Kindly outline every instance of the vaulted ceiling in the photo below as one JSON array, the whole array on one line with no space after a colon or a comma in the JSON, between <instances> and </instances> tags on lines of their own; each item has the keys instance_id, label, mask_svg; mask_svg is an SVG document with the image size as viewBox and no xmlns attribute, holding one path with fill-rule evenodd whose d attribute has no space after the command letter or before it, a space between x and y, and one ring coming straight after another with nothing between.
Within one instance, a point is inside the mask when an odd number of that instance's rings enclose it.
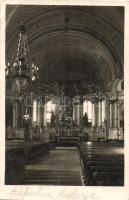
<instances>
[{"instance_id":1,"label":"vaulted ceiling","mask_svg":"<svg viewBox=\"0 0 129 200\"><path fill-rule=\"evenodd\" d=\"M102 90L107 90L111 82L115 80L117 76L123 76L124 54L124 7L119 7L77 6L34 6L30 5L22 6L8 5L6 11L6 60L15 56L18 38L19 25L21 20L24 20L27 32L28 39L31 57L34 63L40 67L39 79L36 85L40 86L44 83L50 83L56 81L71 80L70 76L72 73L72 79L82 79L88 84L94 83L96 85L102 88Z\"/></svg>"}]
</instances>

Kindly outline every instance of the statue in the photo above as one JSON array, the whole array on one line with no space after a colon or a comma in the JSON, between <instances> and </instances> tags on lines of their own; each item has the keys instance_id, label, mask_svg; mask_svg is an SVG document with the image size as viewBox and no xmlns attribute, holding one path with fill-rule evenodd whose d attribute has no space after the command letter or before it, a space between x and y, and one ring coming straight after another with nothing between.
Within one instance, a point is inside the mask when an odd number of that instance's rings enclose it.
<instances>
[{"instance_id":1,"label":"statue","mask_svg":"<svg viewBox=\"0 0 129 200\"><path fill-rule=\"evenodd\" d=\"M82 132L84 137L84 141L88 141L88 126L89 128L88 120L88 116L86 112L85 113L83 117L83 127Z\"/></svg>"},{"instance_id":2,"label":"statue","mask_svg":"<svg viewBox=\"0 0 129 200\"><path fill-rule=\"evenodd\" d=\"M24 123L24 135L25 141L29 141L30 139L30 117L28 113L27 114L27 109L26 112L24 116L23 115Z\"/></svg>"},{"instance_id":3,"label":"statue","mask_svg":"<svg viewBox=\"0 0 129 200\"><path fill-rule=\"evenodd\" d=\"M86 112L85 113L83 117L83 125L84 127L88 127L88 116Z\"/></svg>"},{"instance_id":4,"label":"statue","mask_svg":"<svg viewBox=\"0 0 129 200\"><path fill-rule=\"evenodd\" d=\"M51 126L53 127L55 124L55 117L54 112L52 112L51 119Z\"/></svg>"},{"instance_id":5,"label":"statue","mask_svg":"<svg viewBox=\"0 0 129 200\"><path fill-rule=\"evenodd\" d=\"M61 117L61 122L63 128L65 125L65 115L63 113Z\"/></svg>"}]
</instances>

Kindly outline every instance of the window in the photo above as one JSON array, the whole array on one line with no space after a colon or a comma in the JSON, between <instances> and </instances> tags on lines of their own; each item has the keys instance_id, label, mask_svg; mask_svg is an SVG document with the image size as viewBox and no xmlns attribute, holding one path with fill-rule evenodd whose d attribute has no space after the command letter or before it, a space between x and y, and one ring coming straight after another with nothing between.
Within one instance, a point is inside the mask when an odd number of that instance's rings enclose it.
<instances>
[{"instance_id":1,"label":"window","mask_svg":"<svg viewBox=\"0 0 129 200\"><path fill-rule=\"evenodd\" d=\"M46 116L46 122L49 123L51 122L51 115L53 111L55 113L56 104L52 103L51 99L50 102L49 100L46 104L46 114L45 112Z\"/></svg>"},{"instance_id":2,"label":"window","mask_svg":"<svg viewBox=\"0 0 129 200\"><path fill-rule=\"evenodd\" d=\"M83 106L83 116L86 112L88 116L88 122L92 122L92 103L89 101L84 101Z\"/></svg>"},{"instance_id":3,"label":"window","mask_svg":"<svg viewBox=\"0 0 129 200\"><path fill-rule=\"evenodd\" d=\"M102 103L102 122L106 121L105 120L105 113L106 115L105 110L105 100L103 100Z\"/></svg>"},{"instance_id":4,"label":"window","mask_svg":"<svg viewBox=\"0 0 129 200\"><path fill-rule=\"evenodd\" d=\"M33 101L33 122L36 122L37 116L37 102L35 101Z\"/></svg>"},{"instance_id":5,"label":"window","mask_svg":"<svg viewBox=\"0 0 129 200\"><path fill-rule=\"evenodd\" d=\"M99 114L98 112L99 116L98 126L99 124L99 126L103 126L104 125L105 117L105 100L101 100L103 101L99 101L98 105L99 107Z\"/></svg>"}]
</instances>

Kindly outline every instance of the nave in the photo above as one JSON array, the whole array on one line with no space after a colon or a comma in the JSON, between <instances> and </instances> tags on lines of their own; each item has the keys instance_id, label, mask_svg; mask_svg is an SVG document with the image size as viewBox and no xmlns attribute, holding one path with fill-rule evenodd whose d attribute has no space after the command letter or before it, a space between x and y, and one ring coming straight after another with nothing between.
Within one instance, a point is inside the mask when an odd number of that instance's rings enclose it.
<instances>
[{"instance_id":1,"label":"nave","mask_svg":"<svg viewBox=\"0 0 129 200\"><path fill-rule=\"evenodd\" d=\"M48 144L36 144L25 152L25 146L23 150L23 143L21 149L19 153L14 150L8 154L11 160L7 159L7 165L11 167L6 168L6 184L13 184L36 185L34 184L43 185L52 185L81 186L124 186L124 155L123 142L111 141L113 142L86 142L76 143L74 147L48 147ZM25 160L25 156L26 158L28 161ZM31 152L31 156L29 155Z\"/></svg>"},{"instance_id":2,"label":"nave","mask_svg":"<svg viewBox=\"0 0 129 200\"><path fill-rule=\"evenodd\" d=\"M124 145L125 141L124 98L124 7L120 6L101 6L35 5L6 5L6 26L5 77L6 83L5 87L6 91L5 95L5 122L6 126L5 135L5 185L34 185L101 186L124 186Z\"/></svg>"},{"instance_id":3,"label":"nave","mask_svg":"<svg viewBox=\"0 0 129 200\"><path fill-rule=\"evenodd\" d=\"M48 155L46 156L41 157L38 161L34 162L31 163L25 166L25 172L23 176L25 177L25 182L22 184L35 184L54 185L64 185L71 186L76 185L80 186L83 185L83 180L81 168L78 153L77 148L63 147L58 147L54 150L50 150Z\"/></svg>"}]
</instances>

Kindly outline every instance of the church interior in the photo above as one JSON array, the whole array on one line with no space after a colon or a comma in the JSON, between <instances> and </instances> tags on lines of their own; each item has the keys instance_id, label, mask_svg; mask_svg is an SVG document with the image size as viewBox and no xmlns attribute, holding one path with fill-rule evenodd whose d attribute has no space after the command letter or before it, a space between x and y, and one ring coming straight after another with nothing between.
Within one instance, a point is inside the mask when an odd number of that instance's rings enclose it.
<instances>
[{"instance_id":1,"label":"church interior","mask_svg":"<svg viewBox=\"0 0 129 200\"><path fill-rule=\"evenodd\" d=\"M55 185L78 186L124 186L124 7L108 6L81 6L37 5L6 5L6 67L5 71L6 81L6 103L5 107L6 115L6 140L5 185Z\"/></svg>"}]
</instances>

